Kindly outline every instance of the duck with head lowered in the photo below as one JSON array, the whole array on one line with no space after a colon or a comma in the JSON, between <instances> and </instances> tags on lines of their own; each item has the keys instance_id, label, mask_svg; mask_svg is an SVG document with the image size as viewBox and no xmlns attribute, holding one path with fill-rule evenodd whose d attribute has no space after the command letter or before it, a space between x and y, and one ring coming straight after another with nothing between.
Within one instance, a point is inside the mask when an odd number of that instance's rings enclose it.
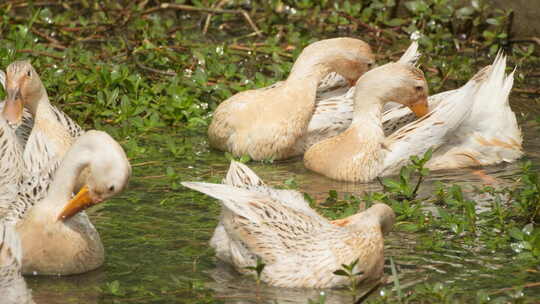
<instances>
[{"instance_id":1,"label":"duck with head lowered","mask_svg":"<svg viewBox=\"0 0 540 304\"><path fill-rule=\"evenodd\" d=\"M315 144L304 154L304 162L307 168L336 180L368 182L378 176L393 174L408 162L410 156L422 154L430 148L434 148L433 158L425 165L431 169L444 169L457 168L477 164L488 164L503 160L508 161L517 159L521 154L521 137L515 118L508 105L508 96L512 83L512 75L505 78L505 62L500 55L495 61L494 66L482 69L461 88L433 96L431 104L432 110L419 120L407 123L406 109L397 108L390 113L395 121L405 120L399 129L389 135L385 134L382 125L382 106L389 101L397 102L409 107L414 111L414 104L427 105L427 87L422 72L413 66L396 63L391 63L372 70L360 78L355 88L353 116L352 122L346 131L338 135ZM498 117L497 122L483 123L491 117Z\"/></svg>"},{"instance_id":2,"label":"duck with head lowered","mask_svg":"<svg viewBox=\"0 0 540 304\"><path fill-rule=\"evenodd\" d=\"M301 193L291 190L281 190L268 187L247 166L233 161L225 180L225 184L215 184L196 182L183 182L184 186L203 193L220 200L222 207L220 222L214 233L211 242L218 258L234 266L237 271L246 274L252 273L248 267L255 266L260 258L265 265L261 279L268 284L281 287L302 288L326 288L343 286L350 283L348 278L333 274L344 264L348 265L358 260L354 273L362 272L359 280L366 283L377 280L382 276L384 263L384 235L390 231L395 221L395 215L392 209L384 204L376 204L364 211L337 222L331 223L312 209Z\"/></svg>"},{"instance_id":3,"label":"duck with head lowered","mask_svg":"<svg viewBox=\"0 0 540 304\"><path fill-rule=\"evenodd\" d=\"M64 275L82 273L99 267L104 262L104 250L98 233L83 210L90 206L100 203L124 189L131 173L131 167L123 150L117 142L105 132L97 131L88 131L77 139L66 154L55 173L49 190L43 199L33 202L30 197L15 194L13 198L0 200L0 210L2 219L16 224L16 230L20 236L23 251L22 258L22 270L27 274ZM0 166L1 171L15 170L13 176L17 176L16 168L7 163L3 154ZM82 180L85 184L73 198L72 193L77 190L77 184ZM81 173L85 170L90 172L82 178Z\"/></svg>"},{"instance_id":4,"label":"duck with head lowered","mask_svg":"<svg viewBox=\"0 0 540 304\"><path fill-rule=\"evenodd\" d=\"M217 149L230 152L236 156L248 155L254 160L277 159L284 159L294 155L294 145L306 131L316 106L316 99L317 89L321 81L328 75L334 72L342 76L352 83L372 67L374 59L369 45L360 40L351 38L334 38L319 41L311 44L304 49L294 64L288 77L284 82L265 88L240 92L221 103L214 112L213 118L208 130L210 145Z\"/></svg>"}]
</instances>

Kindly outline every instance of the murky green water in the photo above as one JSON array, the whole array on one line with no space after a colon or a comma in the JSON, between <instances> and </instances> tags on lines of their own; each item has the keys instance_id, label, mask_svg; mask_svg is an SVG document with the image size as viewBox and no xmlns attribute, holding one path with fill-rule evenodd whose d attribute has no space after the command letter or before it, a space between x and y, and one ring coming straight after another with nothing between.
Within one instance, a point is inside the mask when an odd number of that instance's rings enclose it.
<instances>
[{"instance_id":1,"label":"murky green water","mask_svg":"<svg viewBox=\"0 0 540 304\"><path fill-rule=\"evenodd\" d=\"M62 303L200 303L220 301L227 303L257 303L256 286L251 278L242 277L216 260L208 244L220 210L216 201L178 186L180 180L200 180L217 182L224 176L229 163L222 153L209 150L205 135L179 132L168 134L147 134L138 144L147 150L132 161L134 169L129 189L114 199L90 210L91 217L102 237L106 250L106 264L99 269L87 274L65 277L27 277L28 282L37 304ZM402 286L406 287L423 282L465 286L470 290L472 300L476 290L484 288L495 289L540 281L540 268L522 264L513 258L513 252L487 252L481 249L464 251L448 249L438 251L418 249L421 240L430 237L428 233L391 233L387 240L386 257L392 256L397 264ZM307 171L300 160L275 164L251 164L252 168L271 184L279 184L293 176L301 189L318 199L325 198L328 190L335 189L340 193L349 192L358 194L363 191L380 190L378 183L356 184L332 181ZM315 298L319 291L278 289L262 286L258 294L261 303L277 301L281 303L307 303L307 298ZM458 171L434 172L422 190L428 193L434 181L469 183L481 183L472 168ZM522 123L525 134L526 158L540 161L540 141L537 135L540 129L537 123L526 121ZM518 172L518 163L485 168L488 174L502 181ZM343 303L350 299L345 291L329 289L327 303ZM526 290L528 296L540 296L540 288ZM514 109L528 108L531 104L518 102ZM171 146L183 147L175 155L169 150ZM391 273L387 259L386 275Z\"/></svg>"}]
</instances>

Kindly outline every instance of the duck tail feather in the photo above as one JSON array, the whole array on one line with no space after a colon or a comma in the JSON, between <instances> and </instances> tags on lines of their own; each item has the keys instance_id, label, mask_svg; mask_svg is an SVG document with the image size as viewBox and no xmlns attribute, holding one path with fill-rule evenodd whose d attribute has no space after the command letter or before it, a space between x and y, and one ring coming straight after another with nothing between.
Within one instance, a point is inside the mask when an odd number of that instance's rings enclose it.
<instances>
[{"instance_id":1,"label":"duck tail feather","mask_svg":"<svg viewBox=\"0 0 540 304\"><path fill-rule=\"evenodd\" d=\"M258 177L256 173L252 171L249 167L244 164L237 161L232 160L228 171L223 183L229 185L242 188L245 188L253 186L265 186L264 182Z\"/></svg>"},{"instance_id":2,"label":"duck tail feather","mask_svg":"<svg viewBox=\"0 0 540 304\"><path fill-rule=\"evenodd\" d=\"M224 184L218 184L199 182L182 182L181 184L186 187L205 194L221 201L224 207L236 214L257 223L260 222L260 218L250 207L250 203L267 200L270 198L262 194L233 186Z\"/></svg>"},{"instance_id":3,"label":"duck tail feather","mask_svg":"<svg viewBox=\"0 0 540 304\"><path fill-rule=\"evenodd\" d=\"M410 65L415 66L421 56L421 53L417 50L419 49L419 45L417 41L413 41L411 44L402 56L398 61L398 63Z\"/></svg>"}]
</instances>

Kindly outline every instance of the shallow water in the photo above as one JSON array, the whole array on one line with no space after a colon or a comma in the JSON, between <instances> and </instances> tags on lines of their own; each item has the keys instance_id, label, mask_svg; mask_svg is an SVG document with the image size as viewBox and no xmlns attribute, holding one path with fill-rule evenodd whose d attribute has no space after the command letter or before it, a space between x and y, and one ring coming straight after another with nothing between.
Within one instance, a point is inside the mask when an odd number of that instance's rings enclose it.
<instances>
[{"instance_id":1,"label":"shallow water","mask_svg":"<svg viewBox=\"0 0 540 304\"><path fill-rule=\"evenodd\" d=\"M226 266L218 263L208 245L219 214L218 202L201 194L183 188L177 184L184 180L199 180L219 182L228 168L228 161L222 153L209 150L205 135L186 132L166 134L148 134L138 145L149 147L142 157L132 158L133 176L129 188L121 195L89 211L92 220L100 233L106 249L106 261L104 266L87 274L65 277L26 277L36 302L40 304L81 303L210 303L218 301L228 303L294 303L307 303L307 299L315 299L321 291L281 289L262 286L258 289L252 278L240 276ZM439 252L419 249L420 239L430 238L428 233L400 233L390 233L386 243L387 266L385 270L386 276L391 274L388 257L394 257L403 288L424 282L463 286L472 293L469 298L475 299L474 291L484 288L497 289L540 281L540 268L528 269L513 258L514 252L472 253L476 250L446 249ZM254 171L271 184L280 184L293 176L300 189L318 200L324 199L331 188L342 193L359 194L364 191L381 190L378 183L360 184L335 182L307 171L299 160L270 164L250 164ZM483 183L471 168L465 170L433 172L422 188L424 194L430 193L434 182L477 184ZM539 124L524 119L521 124L525 134L526 159L540 162ZM484 168L487 174L503 183L518 172L521 162ZM343 303L350 300L348 293L342 290L326 290L327 303ZM531 101L514 99L514 110L531 113ZM168 147L171 141L184 149L175 157ZM540 288L526 290L527 296L540 297Z\"/></svg>"}]
</instances>

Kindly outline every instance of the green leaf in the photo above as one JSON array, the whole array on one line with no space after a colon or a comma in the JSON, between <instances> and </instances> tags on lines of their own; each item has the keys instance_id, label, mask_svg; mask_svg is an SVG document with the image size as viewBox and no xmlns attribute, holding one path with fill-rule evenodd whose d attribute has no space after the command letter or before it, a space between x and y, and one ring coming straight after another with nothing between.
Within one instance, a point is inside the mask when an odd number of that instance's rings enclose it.
<instances>
[{"instance_id":1,"label":"green leaf","mask_svg":"<svg viewBox=\"0 0 540 304\"><path fill-rule=\"evenodd\" d=\"M523 232L520 230L514 227L513 227L509 229L509 235L513 238L517 240L523 240Z\"/></svg>"},{"instance_id":2,"label":"green leaf","mask_svg":"<svg viewBox=\"0 0 540 304\"><path fill-rule=\"evenodd\" d=\"M333 272L334 275L343 276L349 276L349 274L344 270L340 269Z\"/></svg>"},{"instance_id":3,"label":"green leaf","mask_svg":"<svg viewBox=\"0 0 540 304\"><path fill-rule=\"evenodd\" d=\"M472 7L465 7L458 9L456 12L458 17L464 17L472 15L474 12L474 8Z\"/></svg>"}]
</instances>

